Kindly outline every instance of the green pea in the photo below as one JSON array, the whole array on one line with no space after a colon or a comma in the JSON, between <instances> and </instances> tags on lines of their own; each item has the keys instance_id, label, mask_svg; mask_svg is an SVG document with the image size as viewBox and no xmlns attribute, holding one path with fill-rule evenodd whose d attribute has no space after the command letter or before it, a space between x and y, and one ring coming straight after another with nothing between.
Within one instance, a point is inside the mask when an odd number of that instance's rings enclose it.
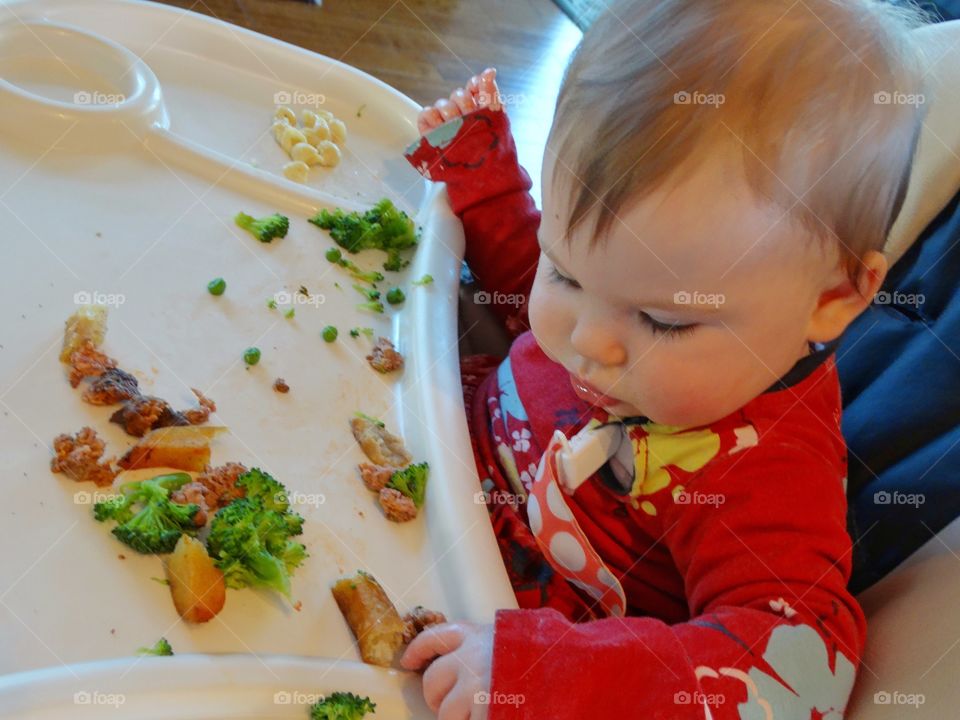
<instances>
[{"instance_id":1,"label":"green pea","mask_svg":"<svg viewBox=\"0 0 960 720\"><path fill-rule=\"evenodd\" d=\"M209 282L207 286L209 293L215 296L219 296L223 294L226 288L226 281L221 277L217 277Z\"/></svg>"},{"instance_id":2,"label":"green pea","mask_svg":"<svg viewBox=\"0 0 960 720\"><path fill-rule=\"evenodd\" d=\"M341 259L342 256L340 250L337 248L331 248L326 251L325 256L328 261L332 263L338 263Z\"/></svg>"},{"instance_id":3,"label":"green pea","mask_svg":"<svg viewBox=\"0 0 960 720\"><path fill-rule=\"evenodd\" d=\"M329 326L324 327L321 334L323 338L326 342L334 342L338 336L338 332L337 328L331 325L327 325Z\"/></svg>"},{"instance_id":4,"label":"green pea","mask_svg":"<svg viewBox=\"0 0 960 720\"><path fill-rule=\"evenodd\" d=\"M260 361L261 355L261 350L256 347L250 347L245 350L243 354L243 361L249 366L255 365Z\"/></svg>"},{"instance_id":5,"label":"green pea","mask_svg":"<svg viewBox=\"0 0 960 720\"><path fill-rule=\"evenodd\" d=\"M387 302L393 305L402 303L405 299L405 295L399 287L394 287L389 290L386 295Z\"/></svg>"}]
</instances>

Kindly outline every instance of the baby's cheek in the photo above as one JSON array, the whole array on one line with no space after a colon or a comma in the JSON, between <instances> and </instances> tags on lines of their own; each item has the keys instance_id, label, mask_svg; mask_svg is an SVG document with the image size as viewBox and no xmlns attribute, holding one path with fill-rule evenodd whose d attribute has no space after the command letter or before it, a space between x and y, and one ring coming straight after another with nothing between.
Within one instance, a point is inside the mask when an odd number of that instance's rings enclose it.
<instances>
[{"instance_id":1,"label":"baby's cheek","mask_svg":"<svg viewBox=\"0 0 960 720\"><path fill-rule=\"evenodd\" d=\"M556 349L560 347L562 340L562 330L564 311L558 299L550 297L551 293L538 278L533 285L528 310L528 315L532 332L539 345L548 358L555 362L560 362Z\"/></svg>"}]
</instances>

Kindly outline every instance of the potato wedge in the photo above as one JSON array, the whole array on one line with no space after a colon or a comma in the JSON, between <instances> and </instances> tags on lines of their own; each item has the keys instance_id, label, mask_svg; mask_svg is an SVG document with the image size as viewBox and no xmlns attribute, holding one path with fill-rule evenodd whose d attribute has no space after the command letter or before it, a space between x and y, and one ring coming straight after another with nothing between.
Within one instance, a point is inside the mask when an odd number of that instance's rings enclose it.
<instances>
[{"instance_id":1,"label":"potato wedge","mask_svg":"<svg viewBox=\"0 0 960 720\"><path fill-rule=\"evenodd\" d=\"M405 625L399 614L381 586L371 575L359 570L355 576L341 579L334 584L332 592L340 609L357 640L362 658L365 663L388 667L392 664L395 656L403 643Z\"/></svg>"},{"instance_id":2,"label":"potato wedge","mask_svg":"<svg viewBox=\"0 0 960 720\"><path fill-rule=\"evenodd\" d=\"M106 332L107 307L103 305L95 305L90 304L82 306L68 318L65 324L63 343L60 355L60 361L68 363L73 352L79 349L86 341L90 341L94 348L99 347L103 342Z\"/></svg>"},{"instance_id":3,"label":"potato wedge","mask_svg":"<svg viewBox=\"0 0 960 720\"><path fill-rule=\"evenodd\" d=\"M173 601L179 615L188 622L197 623L207 622L219 613L225 604L226 588L222 572L216 568L203 543L187 535L182 535L173 552L165 563L165 573L168 580Z\"/></svg>"},{"instance_id":4,"label":"potato wedge","mask_svg":"<svg viewBox=\"0 0 960 720\"><path fill-rule=\"evenodd\" d=\"M120 458L117 465L126 470L156 467L162 467L199 472L210 464L210 443L213 437L225 431L226 427L210 426L175 426L154 429L144 436Z\"/></svg>"}]
</instances>

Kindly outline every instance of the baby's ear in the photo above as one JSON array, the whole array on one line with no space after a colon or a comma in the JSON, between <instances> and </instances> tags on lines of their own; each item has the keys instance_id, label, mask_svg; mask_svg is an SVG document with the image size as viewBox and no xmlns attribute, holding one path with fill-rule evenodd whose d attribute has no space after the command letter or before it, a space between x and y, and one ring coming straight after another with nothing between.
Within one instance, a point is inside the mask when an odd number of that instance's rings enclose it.
<instances>
[{"instance_id":1,"label":"baby's ear","mask_svg":"<svg viewBox=\"0 0 960 720\"><path fill-rule=\"evenodd\" d=\"M829 342L839 337L850 323L868 307L885 279L888 269L888 264L884 255L876 251L868 251L860 260L858 265L857 290L846 275L846 270L838 268L833 277L834 283L820 294L808 326L807 337L809 341L823 343Z\"/></svg>"}]
</instances>

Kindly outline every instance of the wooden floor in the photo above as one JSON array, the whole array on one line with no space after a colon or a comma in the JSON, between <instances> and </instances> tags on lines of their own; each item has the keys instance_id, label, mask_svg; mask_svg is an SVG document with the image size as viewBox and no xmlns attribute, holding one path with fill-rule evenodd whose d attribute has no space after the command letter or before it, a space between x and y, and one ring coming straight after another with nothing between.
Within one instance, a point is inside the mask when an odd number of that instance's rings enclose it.
<instances>
[{"instance_id":1,"label":"wooden floor","mask_svg":"<svg viewBox=\"0 0 960 720\"><path fill-rule=\"evenodd\" d=\"M419 103L432 103L490 65L496 67L519 147L522 162L534 178L536 195L539 200L539 170L558 87L567 58L580 38L580 30L549 0L324 0L321 6L295 0L169 0L170 4L207 14L346 62L390 84Z\"/></svg>"}]
</instances>

